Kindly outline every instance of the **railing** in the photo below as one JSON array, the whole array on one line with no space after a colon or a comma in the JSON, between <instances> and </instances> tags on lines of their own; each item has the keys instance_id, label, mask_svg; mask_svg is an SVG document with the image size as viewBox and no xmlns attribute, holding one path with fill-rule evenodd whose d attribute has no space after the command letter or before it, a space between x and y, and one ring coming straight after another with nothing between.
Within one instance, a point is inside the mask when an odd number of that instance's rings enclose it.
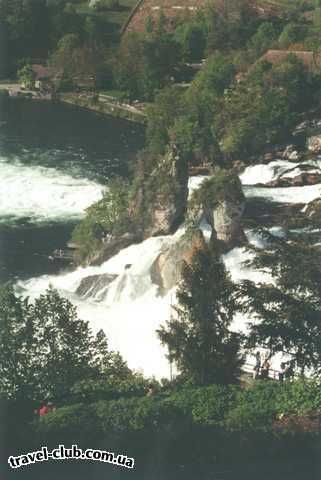
<instances>
[{"instance_id":1,"label":"railing","mask_svg":"<svg viewBox=\"0 0 321 480\"><path fill-rule=\"evenodd\" d=\"M269 368L268 371L268 378L275 379L279 380L279 374L281 373L285 373L278 370L276 370L272 368ZM243 365L242 370L244 372L253 374L254 370L255 364L249 363L247 362Z\"/></svg>"},{"instance_id":2,"label":"railing","mask_svg":"<svg viewBox=\"0 0 321 480\"><path fill-rule=\"evenodd\" d=\"M63 260L70 261L74 260L74 257L73 252L71 252L67 250L57 249L59 250L55 250L49 257L50 259L55 260Z\"/></svg>"}]
</instances>

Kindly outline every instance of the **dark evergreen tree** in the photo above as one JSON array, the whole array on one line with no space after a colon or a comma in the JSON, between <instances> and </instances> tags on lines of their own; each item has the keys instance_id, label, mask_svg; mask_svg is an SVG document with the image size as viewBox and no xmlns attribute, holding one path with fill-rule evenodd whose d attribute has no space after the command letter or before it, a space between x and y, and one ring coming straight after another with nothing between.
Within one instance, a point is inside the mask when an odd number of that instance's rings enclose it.
<instances>
[{"instance_id":1,"label":"dark evergreen tree","mask_svg":"<svg viewBox=\"0 0 321 480\"><path fill-rule=\"evenodd\" d=\"M237 288L230 279L220 258L204 245L201 249L197 249L193 254L190 262L184 262L182 269L182 280L177 292L178 304L176 308L177 318L173 318L168 321L166 326L157 331L163 344L168 346L170 360L175 362L182 375L190 379L196 384L203 385L214 383L226 384L236 382L239 376L242 359L240 353L240 335L230 332L229 327L237 308L236 296Z\"/></svg>"},{"instance_id":2,"label":"dark evergreen tree","mask_svg":"<svg viewBox=\"0 0 321 480\"><path fill-rule=\"evenodd\" d=\"M50 289L32 303L16 296L11 287L3 287L0 291L0 396L5 399L15 399L19 398L33 400L49 397L60 400L68 396L74 384L82 380L101 379L108 381L109 376L114 376L117 369L123 378L129 371L119 354L109 351L105 335L101 330L95 337L92 333L87 322L78 319L76 308L67 300L59 296L56 290Z\"/></svg>"},{"instance_id":3,"label":"dark evergreen tree","mask_svg":"<svg viewBox=\"0 0 321 480\"><path fill-rule=\"evenodd\" d=\"M291 355L302 373L308 368L319 372L321 368L321 284L320 255L316 248L297 242L289 242L274 239L272 248L264 251L256 251L257 255L251 263L257 268L272 273L273 283L269 284L255 284L250 281L245 281L242 286L243 310L251 314L250 330L247 344L250 349L260 346L268 348L272 355L281 352Z\"/></svg>"}]
</instances>

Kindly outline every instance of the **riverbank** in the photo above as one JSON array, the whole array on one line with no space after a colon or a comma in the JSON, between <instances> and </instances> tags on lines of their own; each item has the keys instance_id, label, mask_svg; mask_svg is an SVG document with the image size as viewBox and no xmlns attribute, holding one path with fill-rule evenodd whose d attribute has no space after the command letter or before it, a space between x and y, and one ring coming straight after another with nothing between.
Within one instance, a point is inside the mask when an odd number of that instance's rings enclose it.
<instances>
[{"instance_id":1,"label":"riverbank","mask_svg":"<svg viewBox=\"0 0 321 480\"><path fill-rule=\"evenodd\" d=\"M126 103L123 103L113 98L103 94L92 94L80 93L82 94L71 92L73 93L62 93L58 94L57 99L62 102L74 105L103 114L110 115L114 117L123 119L140 124L146 124L146 115L144 111Z\"/></svg>"},{"instance_id":2,"label":"riverbank","mask_svg":"<svg viewBox=\"0 0 321 480\"><path fill-rule=\"evenodd\" d=\"M92 111L117 118L126 120L144 125L146 124L147 118L143 108L138 108L135 106L122 102L116 98L100 93L94 94L70 92L71 93L47 94L43 94L39 91L27 90L22 90L20 84L10 83L3 84L0 84L0 94L14 98L26 97L35 100L56 100L83 108Z\"/></svg>"},{"instance_id":3,"label":"riverbank","mask_svg":"<svg viewBox=\"0 0 321 480\"><path fill-rule=\"evenodd\" d=\"M27 90L22 88L20 84L16 83L0 83L0 94L13 98L22 98L20 97L27 98L37 100L45 100L49 101L54 99L54 95L51 93L44 93L39 90Z\"/></svg>"}]
</instances>

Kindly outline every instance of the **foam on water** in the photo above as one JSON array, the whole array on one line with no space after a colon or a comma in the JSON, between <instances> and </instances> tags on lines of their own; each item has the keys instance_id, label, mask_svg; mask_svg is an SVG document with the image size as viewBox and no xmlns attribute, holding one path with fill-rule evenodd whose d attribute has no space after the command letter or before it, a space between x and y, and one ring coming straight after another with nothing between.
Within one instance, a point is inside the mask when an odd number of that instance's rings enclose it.
<instances>
[{"instance_id":1,"label":"foam on water","mask_svg":"<svg viewBox=\"0 0 321 480\"><path fill-rule=\"evenodd\" d=\"M257 187L251 187L247 186L243 188L244 193L247 198L251 198L256 197L264 199L268 201L280 203L308 203L315 199L320 197L321 193L321 183L316 185L299 187L283 187L279 188Z\"/></svg>"},{"instance_id":2,"label":"foam on water","mask_svg":"<svg viewBox=\"0 0 321 480\"><path fill-rule=\"evenodd\" d=\"M243 264L252 258L253 258L253 254L248 252L243 248L235 248L223 256L223 261L234 282L239 282L243 280L252 280L256 285L260 284L273 284L274 282L272 277L269 273L256 270L252 267ZM239 312L237 312L234 316L230 327L231 331L247 333L249 328L249 323L254 323L258 320L253 316ZM285 354L279 353L270 358L271 368L279 372L281 362L289 360L289 357ZM254 359L253 355L247 355L245 369L251 372L253 371ZM260 348L263 359L268 352ZM251 237L251 243L255 243L253 236ZM278 375L275 371L274 375Z\"/></svg>"},{"instance_id":3,"label":"foam on water","mask_svg":"<svg viewBox=\"0 0 321 480\"><path fill-rule=\"evenodd\" d=\"M151 238L139 244L128 247L112 258L98 267L79 268L73 272L54 276L44 276L18 283L17 290L33 298L44 292L50 284L77 306L79 317L88 321L95 331L101 328L106 332L111 348L119 351L127 361L130 368L141 370L147 375L154 375L159 378L169 376L169 365L165 356L167 352L160 343L155 330L171 316L171 303L174 297L173 291L164 297L159 296L158 287L152 283L151 276L152 267L160 252L179 240L185 229L180 229L175 235L171 236ZM272 283L272 277L268 274L243 264L254 255L243 248L235 248L223 256L223 261L234 282L249 279L256 283ZM269 188L245 187L245 192L248 197L260 196L268 200L298 203L307 202L319 196L321 192L321 185L273 189ZM78 296L76 292L82 280L88 276L110 274L118 276L109 284L103 285L100 291L85 299ZM232 329L246 331L249 317L238 313L233 320ZM249 242L260 248L266 248L266 240L259 234L251 230L247 232ZM190 193L202 183L206 177L194 177L189 180ZM208 240L211 232L208 225L204 222L200 225ZM270 230L276 236L285 234L278 226ZM67 191L73 193L73 182Z\"/></svg>"},{"instance_id":4,"label":"foam on water","mask_svg":"<svg viewBox=\"0 0 321 480\"><path fill-rule=\"evenodd\" d=\"M300 167L301 163L295 163L284 160L277 160L266 164L259 164L247 167L239 177L243 185L255 185L259 183L264 184L268 183L283 175L286 177L291 178L301 173ZM321 160L319 159L306 161L306 164L315 168L308 171L312 173L319 173L318 168L321 168Z\"/></svg>"},{"instance_id":5,"label":"foam on water","mask_svg":"<svg viewBox=\"0 0 321 480\"><path fill-rule=\"evenodd\" d=\"M245 232L248 242L257 248L263 249L268 247L270 243L266 236L265 236L256 229L247 229L249 230L245 230ZM268 229L267 230L273 237L280 238L286 238L286 232L283 227L277 226L275 226Z\"/></svg>"},{"instance_id":6,"label":"foam on water","mask_svg":"<svg viewBox=\"0 0 321 480\"><path fill-rule=\"evenodd\" d=\"M189 177L188 185L189 193L189 197L191 197L194 191L195 191L201 186L204 181L205 180L211 178L210 176L199 175L197 176L193 176Z\"/></svg>"},{"instance_id":7,"label":"foam on water","mask_svg":"<svg viewBox=\"0 0 321 480\"><path fill-rule=\"evenodd\" d=\"M274 161L267 164L259 164L247 167L244 171L239 177L243 185L254 185L260 183L264 184L270 182L278 176L285 170L295 166L294 164L286 161L278 160L280 161Z\"/></svg>"},{"instance_id":8,"label":"foam on water","mask_svg":"<svg viewBox=\"0 0 321 480\"><path fill-rule=\"evenodd\" d=\"M80 318L89 321L93 330L103 329L107 334L110 347L119 351L127 361L130 368L143 371L147 375L154 375L160 378L169 376L169 365L165 356L167 352L161 345L155 330L169 318L171 311L171 291L166 297L159 297L158 288L151 280L151 268L158 255L172 244L178 241L184 230L180 229L174 236L151 238L137 245L133 245L123 250L117 255L98 267L80 268L73 272L55 276L44 276L18 283L17 288L22 294L35 298L42 293L51 285L78 307L78 314ZM116 274L117 278L109 285L104 295L99 292L93 297L85 300L79 297L76 292L81 280L89 276L106 273ZM132 265L129 269L125 269L126 265Z\"/></svg>"},{"instance_id":9,"label":"foam on water","mask_svg":"<svg viewBox=\"0 0 321 480\"><path fill-rule=\"evenodd\" d=\"M0 158L0 180L1 184L0 195L0 222L7 222L11 220L26 218L33 222L47 222L78 218L82 215L87 207L101 198L103 187L95 182L85 179L74 178L53 168L44 167L32 165L28 166L15 159Z\"/></svg>"},{"instance_id":10,"label":"foam on water","mask_svg":"<svg viewBox=\"0 0 321 480\"><path fill-rule=\"evenodd\" d=\"M254 254L248 251L242 247L237 247L222 256L224 264L226 268L229 272L233 281L235 282L239 282L247 279L252 281L257 284L262 283L272 283L272 277L267 273L256 270L252 267L245 265L245 262L249 261L253 258Z\"/></svg>"},{"instance_id":11,"label":"foam on water","mask_svg":"<svg viewBox=\"0 0 321 480\"><path fill-rule=\"evenodd\" d=\"M75 272L54 276L44 276L18 283L17 290L33 298L37 297L51 285L56 288L78 308L79 317L89 321L94 331L102 328L108 336L110 347L119 351L127 361L130 368L143 371L145 375L154 375L158 378L169 377L170 369L166 356L167 351L160 343L156 333L157 328L170 318L171 312L171 305L175 300L175 289L164 297L159 296L158 287L151 282L151 268L160 253L174 243L178 242L185 230L181 229L173 236L151 238L139 244L131 246L123 250L117 255L98 267L78 268ZM245 248L235 248L223 256L224 263L231 276L233 281L238 282L247 278L257 283L272 282L270 275L255 270L243 263L253 257L252 253L247 252ZM107 273L117 275L116 279L108 285L105 292L100 291L90 298L83 299L75 293L82 279L94 275L101 275ZM236 331L246 331L249 319L246 315L237 314L233 320L232 329ZM263 247L261 235L249 230L247 234L250 242L258 246ZM132 265L129 269L124 266Z\"/></svg>"}]
</instances>

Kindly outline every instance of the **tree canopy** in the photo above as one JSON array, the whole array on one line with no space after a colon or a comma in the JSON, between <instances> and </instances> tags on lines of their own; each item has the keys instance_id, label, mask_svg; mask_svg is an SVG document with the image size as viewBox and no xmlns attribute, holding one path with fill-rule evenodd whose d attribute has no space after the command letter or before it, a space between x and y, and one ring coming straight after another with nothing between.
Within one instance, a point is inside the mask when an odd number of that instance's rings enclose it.
<instances>
[{"instance_id":1,"label":"tree canopy","mask_svg":"<svg viewBox=\"0 0 321 480\"><path fill-rule=\"evenodd\" d=\"M213 383L225 384L234 383L239 376L242 359L240 352L240 338L236 333L232 333L230 329L233 316L237 309L237 287L230 279L220 258L205 246L201 249L197 249L193 254L190 262L184 261L182 267L182 279L178 289L176 313L158 333L162 343L168 347L170 360L176 363L179 371L182 375L198 385L207 385Z\"/></svg>"},{"instance_id":2,"label":"tree canopy","mask_svg":"<svg viewBox=\"0 0 321 480\"><path fill-rule=\"evenodd\" d=\"M254 259L251 263L255 267L271 273L274 282L270 284L255 284L250 281L243 282L242 288L243 310L251 314L250 329L247 341L248 347L253 348L260 346L268 349L272 355L281 352L291 356L303 374L308 368L316 373L321 370L321 273L319 267L319 254L314 247L308 246L299 242L289 242L274 239L273 243L270 248L264 251L257 251Z\"/></svg>"},{"instance_id":3,"label":"tree canopy","mask_svg":"<svg viewBox=\"0 0 321 480\"><path fill-rule=\"evenodd\" d=\"M130 372L118 353L109 351L105 334L101 330L94 336L87 322L79 319L75 308L68 300L61 297L56 290L51 288L32 302L28 299L23 299L16 295L11 286L5 286L0 288L0 395L2 399L19 399L40 400L45 398L62 399L69 395L74 384L84 380L104 378L108 383L108 376L117 369L120 375L124 372Z\"/></svg>"}]
</instances>

